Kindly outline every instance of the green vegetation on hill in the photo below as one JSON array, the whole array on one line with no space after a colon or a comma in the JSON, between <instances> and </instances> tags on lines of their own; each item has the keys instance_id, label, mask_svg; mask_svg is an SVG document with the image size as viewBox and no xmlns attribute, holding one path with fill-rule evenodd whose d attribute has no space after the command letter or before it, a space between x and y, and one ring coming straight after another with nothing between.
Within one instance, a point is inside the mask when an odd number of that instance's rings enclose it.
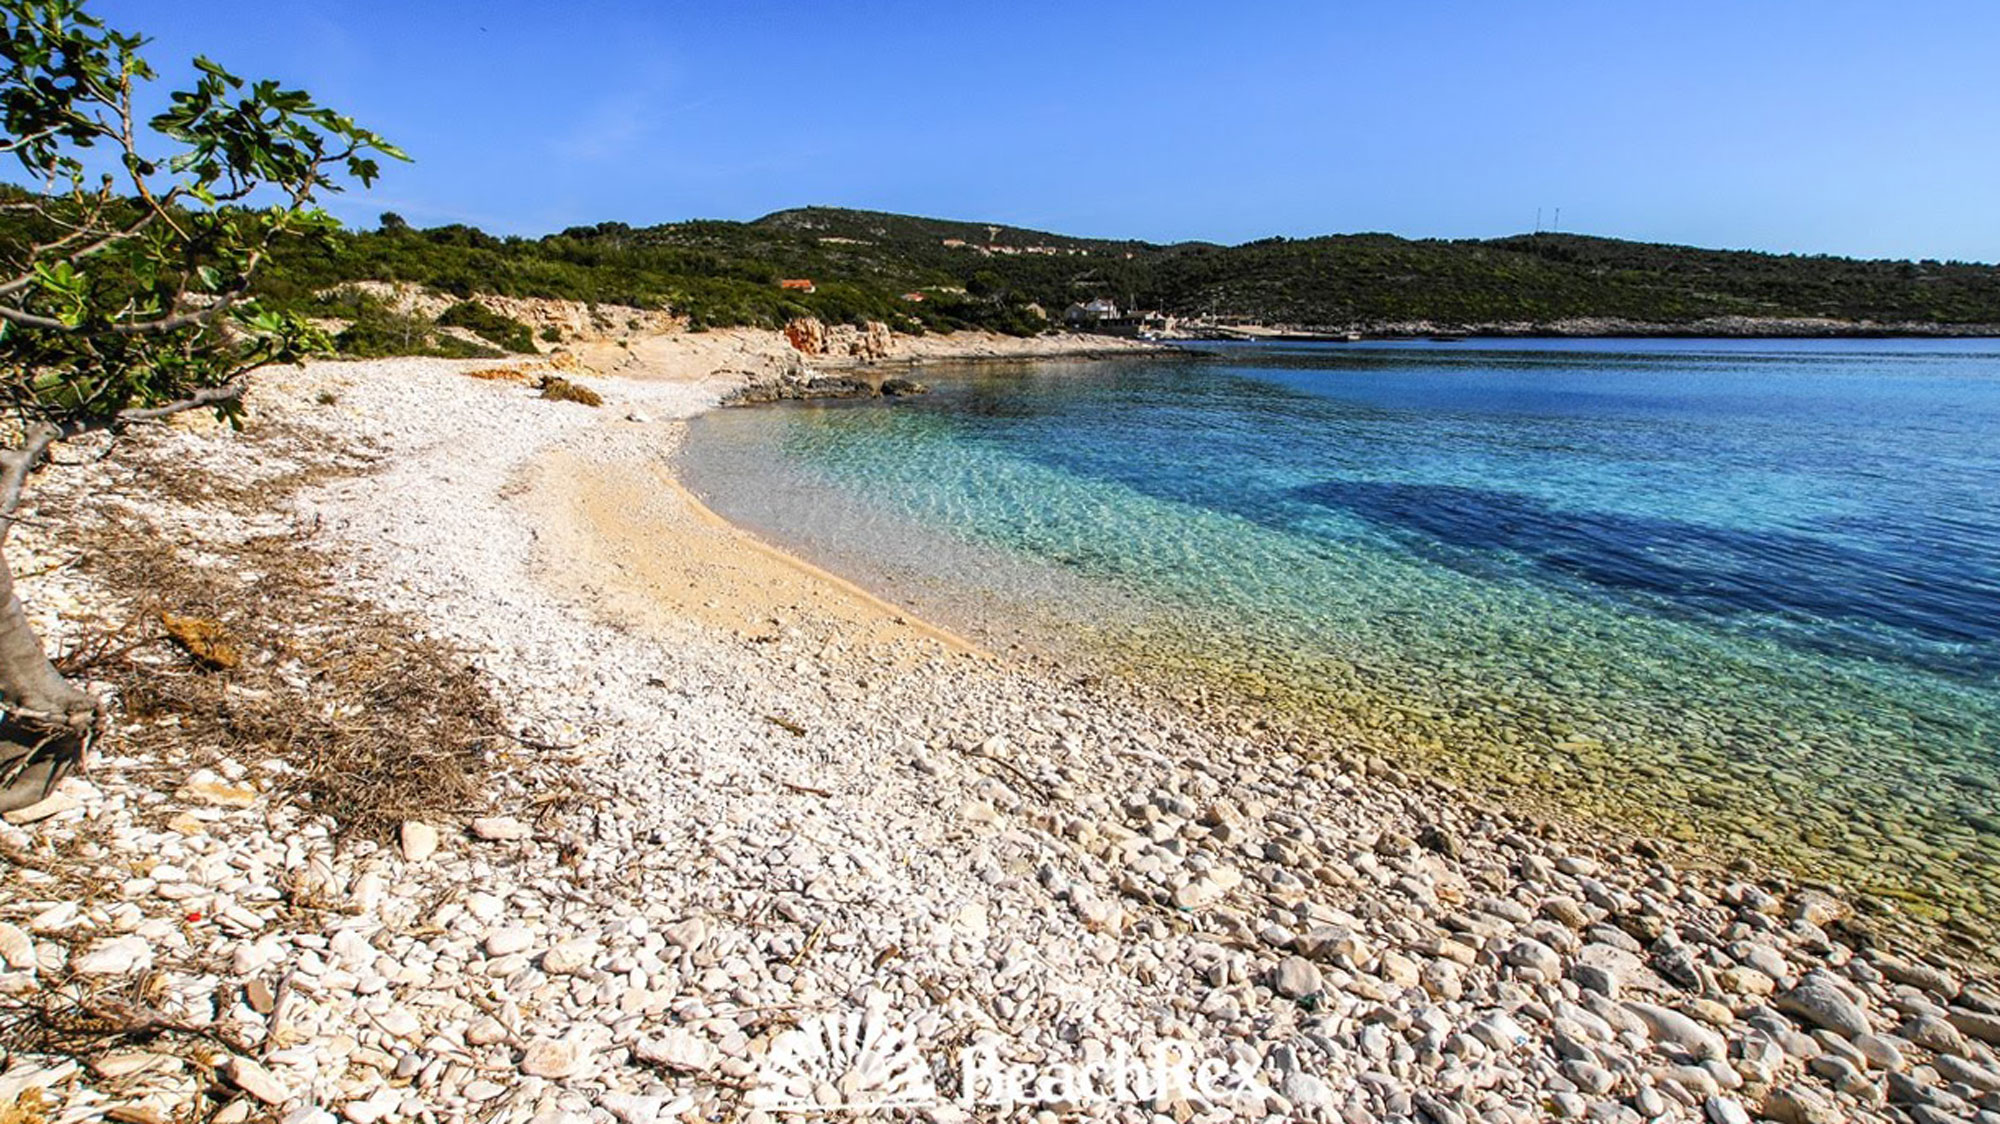
<instances>
[{"instance_id":1,"label":"green vegetation on hill","mask_svg":"<svg viewBox=\"0 0 2000 1124\"><path fill-rule=\"evenodd\" d=\"M666 308L689 317L695 326L776 325L807 314L835 324L881 320L905 332L978 327L1031 334L1073 302L1106 296L1124 307L1312 327L1428 320L1445 326L1599 317L1677 325L1715 316L1812 317L1937 325L2000 323L2000 267L1960 263L1879 261L1711 250L1542 233L1491 240L1412 240L1380 234L1268 239L1233 247L1074 238L1016 228L828 208L777 212L753 222L695 221L640 228L610 222L536 239L492 236L462 224L418 231L391 214L378 231L340 233L326 247L297 247L280 257L264 282L266 297L302 308L339 282L368 279L416 282L462 298L484 293ZM500 326L463 325L508 350L526 343ZM786 278L811 279L813 293L779 287Z\"/></svg>"}]
</instances>

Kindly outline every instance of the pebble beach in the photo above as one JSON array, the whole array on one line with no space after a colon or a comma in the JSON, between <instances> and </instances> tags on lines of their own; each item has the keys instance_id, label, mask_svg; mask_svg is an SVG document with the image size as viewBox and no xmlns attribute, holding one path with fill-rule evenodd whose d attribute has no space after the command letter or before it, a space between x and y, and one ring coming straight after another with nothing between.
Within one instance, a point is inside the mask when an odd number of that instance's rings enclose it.
<instances>
[{"instance_id":1,"label":"pebble beach","mask_svg":"<svg viewBox=\"0 0 2000 1124\"><path fill-rule=\"evenodd\" d=\"M249 429L167 426L51 468L35 486L53 499L170 528L194 565L232 566L231 544L254 531L301 536L347 590L465 655L519 743L494 759L477 808L365 838L278 796L281 768L261 759L210 760L195 774L106 738L90 771L0 827L0 998L18 1006L69 993L137 995L171 1031L108 1037L81 1051L7 1033L0 1105L31 1103L46 1121L475 1121L597 1124L809 1118L1408 1121L2000 1121L2000 989L1983 969L1870 928L1832 888L1744 864L1695 864L1654 842L1498 808L1361 751L1213 720L1141 685L1085 676L1030 654L997 656L724 524L675 484L672 458L687 419L716 407L742 380L701 366L585 378L603 406L542 400L524 381L469 378L467 362L397 359L265 372L252 394ZM119 597L67 565L64 527L30 518L19 529L23 599L57 646L79 638ZM247 528L150 468L190 457L236 480L342 462ZM1221 1087L992 1079L993 1073L1103 1074L1163 1051L1230 1077ZM88 868L97 891L59 894L58 862Z\"/></svg>"}]
</instances>

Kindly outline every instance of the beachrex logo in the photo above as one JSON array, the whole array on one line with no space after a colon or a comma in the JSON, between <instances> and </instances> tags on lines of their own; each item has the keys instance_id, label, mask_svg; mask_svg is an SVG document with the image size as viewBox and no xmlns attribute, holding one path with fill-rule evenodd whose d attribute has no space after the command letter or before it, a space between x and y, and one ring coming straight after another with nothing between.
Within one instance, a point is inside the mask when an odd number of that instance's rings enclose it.
<instances>
[{"instance_id":1,"label":"beachrex logo","mask_svg":"<svg viewBox=\"0 0 2000 1124\"><path fill-rule=\"evenodd\" d=\"M1096 1060L1032 1063L1005 1059L994 1041L964 1046L937 1068L913 1035L884 1010L870 1007L814 1018L784 1032L772 1042L744 1104L778 1113L858 1113L900 1108L1053 1108L1069 1110L1109 1103L1164 1104L1182 1100L1218 1106L1238 1103L1256 1107L1273 1094L1258 1063L1199 1055L1185 1043L1152 1043L1137 1049L1121 1043ZM938 1077L947 1078L947 1089L939 1089Z\"/></svg>"}]
</instances>

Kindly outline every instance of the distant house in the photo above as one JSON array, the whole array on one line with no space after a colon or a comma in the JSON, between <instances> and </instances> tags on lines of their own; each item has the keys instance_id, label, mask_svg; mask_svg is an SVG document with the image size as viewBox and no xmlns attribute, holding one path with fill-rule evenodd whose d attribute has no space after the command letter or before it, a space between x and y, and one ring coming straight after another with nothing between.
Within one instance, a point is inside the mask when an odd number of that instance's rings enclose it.
<instances>
[{"instance_id":1,"label":"distant house","mask_svg":"<svg viewBox=\"0 0 2000 1124\"><path fill-rule=\"evenodd\" d=\"M1119 309L1113 301L1103 298L1097 298L1087 302L1071 304L1065 311L1064 320L1070 323L1092 323L1119 319Z\"/></svg>"},{"instance_id":2,"label":"distant house","mask_svg":"<svg viewBox=\"0 0 2000 1124\"><path fill-rule=\"evenodd\" d=\"M782 279L778 282L780 289L812 293L816 291L815 283L809 279Z\"/></svg>"},{"instance_id":3,"label":"distant house","mask_svg":"<svg viewBox=\"0 0 2000 1124\"><path fill-rule=\"evenodd\" d=\"M912 291L902 294L901 299L907 302L916 303L922 302L927 299L927 295L920 291Z\"/></svg>"}]
</instances>

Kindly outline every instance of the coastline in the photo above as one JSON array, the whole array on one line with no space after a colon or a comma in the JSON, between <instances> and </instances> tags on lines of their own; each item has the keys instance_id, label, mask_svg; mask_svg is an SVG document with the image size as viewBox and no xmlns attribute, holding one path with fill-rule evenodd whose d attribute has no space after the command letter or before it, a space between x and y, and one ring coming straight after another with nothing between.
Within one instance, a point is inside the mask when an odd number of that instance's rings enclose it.
<instances>
[{"instance_id":1,"label":"coastline","mask_svg":"<svg viewBox=\"0 0 2000 1124\"><path fill-rule=\"evenodd\" d=\"M1581 317L1552 321L1509 321L1450 323L1428 321L1370 322L1347 325L1291 326L1244 325L1217 327L1178 338L1188 341L1223 340L1290 342L1387 342L1417 340L1439 336L1470 339L1965 339L2000 338L2000 324L1941 324L1921 322L1881 322L1832 319L1730 316L1683 322L1641 321L1607 317Z\"/></svg>"},{"instance_id":2,"label":"coastline","mask_svg":"<svg viewBox=\"0 0 2000 1124\"><path fill-rule=\"evenodd\" d=\"M0 910L57 963L165 917L153 957L177 1018L208 1003L232 1026L265 1031L264 1015L234 999L247 979L302 973L291 1044L262 1056L279 1105L380 1106L372 1117L653 1120L736 1107L753 1095L787 1019L869 1010L887 1013L932 1057L977 1037L1042 1064L1160 1038L1209 1056L1253 1058L1272 1086L1251 1116L1537 1120L1552 1112L1622 1119L1889 1119L1884 1102L1987 1109L2000 997L1969 965L1888 944L1821 889L1777 874L1683 870L1650 845L1492 809L1380 760L1249 729L1225 732L1163 700L968 653L898 608L722 522L664 473L685 419L715 406L740 373L592 379L606 409L539 401L518 384L463 378L467 362L385 361L274 372L254 391L252 417L379 451L371 471L310 489L278 522L314 528L347 583L468 652L527 741L550 747L495 779L491 810L534 825L501 841L450 822L434 855L305 835L336 911L289 915L246 887L227 857L311 820L254 787L249 805L211 809L202 838L132 836L184 869L120 891L138 924L82 913L75 942L30 924L31 884L10 879ZM76 791L77 807L5 832L10 845L65 844L132 825L162 762L112 758ZM308 461L326 451L295 439L262 449L217 430L178 427L141 443ZM23 584L31 603L71 606L103 595L57 571ZM1173 1101L1106 1108L1114 1118L1229 1119L1237 1111ZM259 924L211 932L184 918L198 899L209 917L242 908ZM57 1079L102 1101L132 1095L75 1066Z\"/></svg>"}]
</instances>

